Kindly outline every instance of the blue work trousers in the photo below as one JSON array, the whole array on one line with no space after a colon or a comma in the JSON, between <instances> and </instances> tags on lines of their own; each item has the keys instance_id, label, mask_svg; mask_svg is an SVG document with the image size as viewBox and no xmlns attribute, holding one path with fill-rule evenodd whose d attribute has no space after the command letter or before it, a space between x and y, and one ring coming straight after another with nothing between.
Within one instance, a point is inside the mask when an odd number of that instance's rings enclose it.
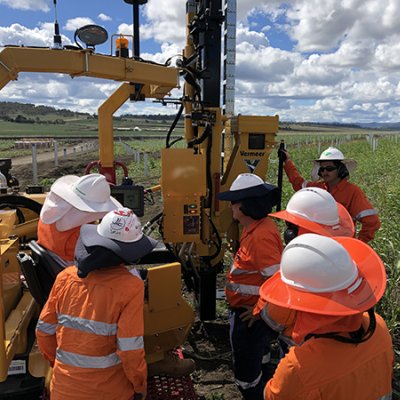
<instances>
[{"instance_id":1,"label":"blue work trousers","mask_svg":"<svg viewBox=\"0 0 400 400\"><path fill-rule=\"evenodd\" d=\"M263 392L266 382L272 377L274 370L270 362L270 342L277 337L277 333L267 326L263 319L257 320L249 329L248 322L243 322L238 316L246 310L240 308L236 309L232 309L230 315L230 338L233 356L233 366L235 381L242 395L245 400L264 400Z\"/></svg>"}]
</instances>

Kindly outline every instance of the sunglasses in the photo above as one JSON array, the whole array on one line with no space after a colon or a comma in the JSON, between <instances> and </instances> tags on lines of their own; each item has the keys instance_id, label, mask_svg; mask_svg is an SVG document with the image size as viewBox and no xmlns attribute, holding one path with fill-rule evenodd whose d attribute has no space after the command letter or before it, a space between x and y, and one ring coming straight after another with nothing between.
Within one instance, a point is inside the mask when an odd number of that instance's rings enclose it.
<instances>
[{"instance_id":1,"label":"sunglasses","mask_svg":"<svg viewBox=\"0 0 400 400\"><path fill-rule=\"evenodd\" d=\"M324 167L322 166L320 167L319 168L319 172L325 172L323 171L331 172L338 169L338 167L334 166L328 166Z\"/></svg>"}]
</instances>

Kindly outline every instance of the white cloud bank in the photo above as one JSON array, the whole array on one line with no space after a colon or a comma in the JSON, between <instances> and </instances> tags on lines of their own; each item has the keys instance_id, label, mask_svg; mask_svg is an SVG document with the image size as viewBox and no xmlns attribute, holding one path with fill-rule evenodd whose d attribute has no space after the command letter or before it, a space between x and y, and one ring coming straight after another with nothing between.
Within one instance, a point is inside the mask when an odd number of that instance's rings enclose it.
<instances>
[{"instance_id":1,"label":"white cloud bank","mask_svg":"<svg viewBox=\"0 0 400 400\"><path fill-rule=\"evenodd\" d=\"M238 0L238 11L236 69L236 100L235 109L236 113L259 115L280 115L281 120L340 122L396 122L400 120L398 115L400 94L400 4L399 0L331 0L290 0L285 2L277 0ZM181 0L169 0L166 8L164 0L150 0L143 8L144 16L141 27L141 43L151 42L157 44L158 50L149 51L142 45L142 57L163 63L168 58L182 52L185 42L185 2ZM0 100L14 98L20 101L33 102L32 98L39 102L78 109L83 105L93 113L116 85L92 80L66 82L66 78L59 78L61 87L29 77L29 90L17 89L17 84L0 92ZM52 42L52 24L39 24L33 28L28 28L16 23L9 26L0 27L0 43L50 46ZM39 9L48 12L47 1L20 0L9 3L21 9ZM93 23L91 16L81 16L69 20L62 26L65 34L87 23ZM149 108L149 102L125 105L124 112L140 112ZM118 32L132 33L131 16L126 16L127 20L119 23ZM96 16L106 25L110 20L118 21L110 10L105 9L103 13ZM57 104L51 94L61 91ZM160 113L176 111L166 108L159 108ZM285 41L286 46L279 46L279 40Z\"/></svg>"}]
</instances>

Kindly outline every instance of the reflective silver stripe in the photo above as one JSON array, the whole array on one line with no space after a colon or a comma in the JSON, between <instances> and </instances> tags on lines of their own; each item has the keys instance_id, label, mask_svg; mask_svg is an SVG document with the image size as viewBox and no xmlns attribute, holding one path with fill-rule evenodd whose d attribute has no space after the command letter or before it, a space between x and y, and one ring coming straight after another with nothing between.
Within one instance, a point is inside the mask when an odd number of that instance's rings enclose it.
<instances>
[{"instance_id":1,"label":"reflective silver stripe","mask_svg":"<svg viewBox=\"0 0 400 400\"><path fill-rule=\"evenodd\" d=\"M279 272L280 264L276 264L265 268L260 271L262 276L265 277L269 277L276 273L278 270Z\"/></svg>"},{"instance_id":2,"label":"reflective silver stripe","mask_svg":"<svg viewBox=\"0 0 400 400\"><path fill-rule=\"evenodd\" d=\"M41 320L38 320L37 324L36 329L46 334L53 335L56 333L57 324L50 324L45 322Z\"/></svg>"},{"instance_id":3,"label":"reflective silver stripe","mask_svg":"<svg viewBox=\"0 0 400 400\"><path fill-rule=\"evenodd\" d=\"M239 275L252 274L256 274L259 272L255 270L252 270L240 269L232 265L231 269L230 270L230 274L233 275Z\"/></svg>"},{"instance_id":4,"label":"reflective silver stripe","mask_svg":"<svg viewBox=\"0 0 400 400\"><path fill-rule=\"evenodd\" d=\"M256 385L260 382L262 375L262 373L260 373L258 377L253 381L251 382L247 382L241 381L237 379L235 379L236 384L241 387L241 388L245 390L253 387L258 386Z\"/></svg>"},{"instance_id":5,"label":"reflective silver stripe","mask_svg":"<svg viewBox=\"0 0 400 400\"><path fill-rule=\"evenodd\" d=\"M143 349L144 347L143 337L141 336L136 336L138 337L122 338L118 338L117 341L117 346L119 350L124 351L134 350Z\"/></svg>"},{"instance_id":6,"label":"reflective silver stripe","mask_svg":"<svg viewBox=\"0 0 400 400\"><path fill-rule=\"evenodd\" d=\"M280 333L284 331L285 328L286 327L278 323L270 317L267 309L267 305L265 306L264 306L260 313L260 315L264 322L271 328L275 331L279 332Z\"/></svg>"},{"instance_id":7,"label":"reflective silver stripe","mask_svg":"<svg viewBox=\"0 0 400 400\"><path fill-rule=\"evenodd\" d=\"M373 215L377 215L379 213L374 209L367 209L362 211L353 218L358 221L359 221L364 217Z\"/></svg>"},{"instance_id":8,"label":"reflective silver stripe","mask_svg":"<svg viewBox=\"0 0 400 400\"><path fill-rule=\"evenodd\" d=\"M233 291L237 293L249 295L258 295L260 287L259 286L251 285L246 285L234 283L227 283L226 286L227 289Z\"/></svg>"},{"instance_id":9,"label":"reflective silver stripe","mask_svg":"<svg viewBox=\"0 0 400 400\"><path fill-rule=\"evenodd\" d=\"M116 353L112 353L106 356L92 356L82 355L70 352L65 351L57 348L56 355L56 359L61 363L77 367L84 368L94 368L98 369L107 368L120 364L122 362L119 358Z\"/></svg>"},{"instance_id":10,"label":"reflective silver stripe","mask_svg":"<svg viewBox=\"0 0 400 400\"><path fill-rule=\"evenodd\" d=\"M280 266L280 264L276 264L264 268L259 271L257 270L252 270L240 269L236 267L233 264L230 270L230 274L238 276L239 275L247 275L256 274L260 273L263 277L269 277L279 270Z\"/></svg>"},{"instance_id":11,"label":"reflective silver stripe","mask_svg":"<svg viewBox=\"0 0 400 400\"><path fill-rule=\"evenodd\" d=\"M117 324L112 324L101 322L91 320L77 317L70 316L65 314L58 314L58 323L63 326L69 328L91 333L98 335L105 336L109 336L116 335L117 331Z\"/></svg>"},{"instance_id":12,"label":"reflective silver stripe","mask_svg":"<svg viewBox=\"0 0 400 400\"><path fill-rule=\"evenodd\" d=\"M287 336L281 334L281 335L278 336L278 340L279 339L287 344L289 347L296 346L296 344L291 337ZM299 345L303 343L304 342L300 343L299 344Z\"/></svg>"},{"instance_id":13,"label":"reflective silver stripe","mask_svg":"<svg viewBox=\"0 0 400 400\"><path fill-rule=\"evenodd\" d=\"M266 354L265 353L262 359L262 364L266 364L270 362L271 358L271 354L270 352Z\"/></svg>"},{"instance_id":14,"label":"reflective silver stripe","mask_svg":"<svg viewBox=\"0 0 400 400\"><path fill-rule=\"evenodd\" d=\"M380 398L376 400L392 400L392 393L390 393L386 395L381 397L382 398Z\"/></svg>"},{"instance_id":15,"label":"reflective silver stripe","mask_svg":"<svg viewBox=\"0 0 400 400\"><path fill-rule=\"evenodd\" d=\"M306 188L307 186L307 185L311 182L306 180L304 181L303 182L301 186L301 188Z\"/></svg>"}]
</instances>

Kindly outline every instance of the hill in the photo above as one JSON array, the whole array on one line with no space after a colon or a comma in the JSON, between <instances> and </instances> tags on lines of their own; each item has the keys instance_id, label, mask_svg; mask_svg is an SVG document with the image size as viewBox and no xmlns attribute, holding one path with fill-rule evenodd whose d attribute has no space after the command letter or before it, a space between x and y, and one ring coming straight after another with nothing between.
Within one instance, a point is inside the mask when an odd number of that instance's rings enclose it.
<instances>
[{"instance_id":1,"label":"hill","mask_svg":"<svg viewBox=\"0 0 400 400\"><path fill-rule=\"evenodd\" d=\"M51 123L62 124L71 120L78 119L97 120L97 114L93 114L81 112L77 112L66 109L58 109L53 107L26 103L10 102L0 102L0 120L11 122L24 123ZM280 130L304 130L305 127L318 128L324 129L329 128L385 130L400 130L400 122L396 123L351 123L343 124L335 122L330 123L312 122L280 121ZM166 115L162 114L148 115L121 114L123 115L113 117L115 121L131 120L138 119L150 121L173 121L176 115Z\"/></svg>"}]
</instances>

